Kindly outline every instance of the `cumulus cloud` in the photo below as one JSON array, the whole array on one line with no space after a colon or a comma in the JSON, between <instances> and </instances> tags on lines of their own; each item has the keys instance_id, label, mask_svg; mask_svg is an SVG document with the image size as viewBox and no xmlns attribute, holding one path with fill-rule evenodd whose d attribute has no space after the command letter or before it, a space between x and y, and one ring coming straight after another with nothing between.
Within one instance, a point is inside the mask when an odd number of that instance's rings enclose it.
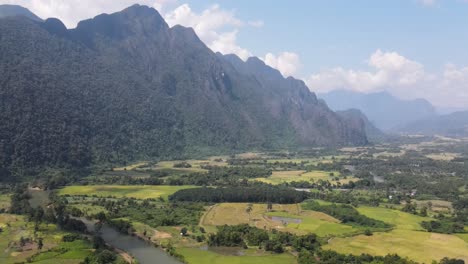
<instances>
[{"instance_id":1,"label":"cumulus cloud","mask_svg":"<svg viewBox=\"0 0 468 264\"><path fill-rule=\"evenodd\" d=\"M77 23L82 20L90 18L102 13L111 13L116 12L136 3L153 7L158 10L168 23L171 26L178 24L189 27L193 27L200 39L210 48L214 51L226 54L231 53L235 54L244 60L251 56L251 52L244 48L240 47L237 40L240 28L247 26L259 28L263 26L263 21L259 20L253 20L246 22L239 19L233 10L226 10L215 4L200 12L194 12L188 4L177 4L178 0L121 0L117 1L101 0L0 0L0 4L12 4L21 5L29 9L42 18L56 17L63 21L68 28L76 27Z\"/></svg>"},{"instance_id":2,"label":"cumulus cloud","mask_svg":"<svg viewBox=\"0 0 468 264\"><path fill-rule=\"evenodd\" d=\"M245 23L236 17L234 11L222 9L219 5L213 5L200 13L197 13L192 10L188 4L183 4L165 15L165 18L168 24L172 26L178 24L193 28L202 41L214 51L226 54L232 53L237 55L245 61L252 54L246 49L240 47L237 43L237 35L240 28L250 23Z\"/></svg>"},{"instance_id":3,"label":"cumulus cloud","mask_svg":"<svg viewBox=\"0 0 468 264\"><path fill-rule=\"evenodd\" d=\"M341 67L337 67L320 71L309 76L305 80L311 90L318 92L327 92L333 90L342 89L368 93L379 91L386 90L397 96L404 98L425 98L437 105L448 105L460 107L465 107L468 103L468 67L458 67L448 63L440 73L431 73L426 71L423 64L409 59L395 52L385 52L378 50L371 55L367 61L368 69L364 70L345 69Z\"/></svg>"},{"instance_id":4,"label":"cumulus cloud","mask_svg":"<svg viewBox=\"0 0 468 264\"><path fill-rule=\"evenodd\" d=\"M293 52L283 52L277 55L270 53L266 53L265 57L261 58L266 64L272 67L277 69L285 76L290 76L296 73L301 66L300 58L299 58L298 54L297 54Z\"/></svg>"},{"instance_id":5,"label":"cumulus cloud","mask_svg":"<svg viewBox=\"0 0 468 264\"><path fill-rule=\"evenodd\" d=\"M42 18L57 17L69 28L75 27L80 20L91 18L102 13L109 13L116 12L136 3L153 7L160 11L175 4L177 0L121 0L117 1L101 0L0 0L0 4L12 4L24 6L40 17Z\"/></svg>"}]
</instances>

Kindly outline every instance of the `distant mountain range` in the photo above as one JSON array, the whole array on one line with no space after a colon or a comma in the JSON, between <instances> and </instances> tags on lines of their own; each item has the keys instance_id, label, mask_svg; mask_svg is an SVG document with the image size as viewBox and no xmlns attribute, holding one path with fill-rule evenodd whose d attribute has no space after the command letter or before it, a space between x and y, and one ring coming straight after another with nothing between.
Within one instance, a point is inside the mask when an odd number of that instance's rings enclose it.
<instances>
[{"instance_id":1,"label":"distant mountain range","mask_svg":"<svg viewBox=\"0 0 468 264\"><path fill-rule=\"evenodd\" d=\"M120 12L100 15L92 19L81 21L75 29L68 30L59 19L40 20L20 7L0 6L0 49L0 161L2 174L24 174L26 169L38 167L82 167L101 162L123 162L136 159L178 157L189 155L263 148L286 148L302 146L334 146L367 144L364 124L349 120L331 110L312 93L303 82L290 77L285 79L278 71L264 64L260 59L253 57L244 62L234 55L215 54L198 38L193 29L180 26L169 27L156 10L145 6L135 5Z\"/></svg>"},{"instance_id":2,"label":"distant mountain range","mask_svg":"<svg viewBox=\"0 0 468 264\"><path fill-rule=\"evenodd\" d=\"M410 123L402 127L398 128L399 131L405 133L413 134L436 135L436 134L441 135L453 137L468 137L468 111L461 112L457 112L446 115L437 116L432 118L420 120Z\"/></svg>"},{"instance_id":3,"label":"distant mountain range","mask_svg":"<svg viewBox=\"0 0 468 264\"><path fill-rule=\"evenodd\" d=\"M401 100L386 92L371 93L369 94L343 90L338 90L327 93L318 95L318 97L324 99L329 107L336 111L340 111L350 109L360 109L376 127L385 131L393 131L397 128L418 120L429 119L436 116L435 108L427 101L423 99L409 100Z\"/></svg>"}]
</instances>

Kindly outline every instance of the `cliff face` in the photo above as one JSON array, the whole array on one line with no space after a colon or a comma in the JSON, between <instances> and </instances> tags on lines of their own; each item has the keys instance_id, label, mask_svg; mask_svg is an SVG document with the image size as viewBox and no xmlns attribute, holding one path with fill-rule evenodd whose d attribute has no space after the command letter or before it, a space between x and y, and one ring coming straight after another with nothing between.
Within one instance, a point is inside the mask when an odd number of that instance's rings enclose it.
<instances>
[{"instance_id":1,"label":"cliff face","mask_svg":"<svg viewBox=\"0 0 468 264\"><path fill-rule=\"evenodd\" d=\"M318 100L302 81L286 78L254 57L245 62L234 56L224 56L214 53L203 44L192 29L179 26L169 27L155 9L136 5L117 13L99 16L79 23L76 29L68 30L57 18L41 22L18 16L2 18L0 22L0 116L0 163L10 168L42 166L84 166L101 161L118 161L149 157L172 157L189 153L217 150L304 146L360 145L367 143L364 128L339 116Z\"/></svg>"}]
</instances>

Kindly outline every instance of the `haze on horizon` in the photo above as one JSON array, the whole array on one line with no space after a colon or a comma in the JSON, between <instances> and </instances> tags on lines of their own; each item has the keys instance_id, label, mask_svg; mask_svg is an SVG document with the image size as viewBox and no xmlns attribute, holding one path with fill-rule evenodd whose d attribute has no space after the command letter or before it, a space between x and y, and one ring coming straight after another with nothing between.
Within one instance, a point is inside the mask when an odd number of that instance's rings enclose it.
<instances>
[{"instance_id":1,"label":"haze on horizon","mask_svg":"<svg viewBox=\"0 0 468 264\"><path fill-rule=\"evenodd\" d=\"M296 1L292 4L264 1L220 1L204 0L200 1L162 0L120 0L116 1L94 0L0 0L0 4L14 4L24 6L42 18L58 17L71 29L80 21L104 13L112 13L136 3L147 5L158 10L170 26L179 24L193 28L208 47L224 54L234 53L244 60L251 56L257 56L286 76L292 76L304 80L312 91L320 93L343 89L366 93L386 91L402 99L425 98L440 109L466 109L468 105L468 54L464 51L468 44L467 24L468 0L446 0L352 1Z\"/></svg>"}]
</instances>

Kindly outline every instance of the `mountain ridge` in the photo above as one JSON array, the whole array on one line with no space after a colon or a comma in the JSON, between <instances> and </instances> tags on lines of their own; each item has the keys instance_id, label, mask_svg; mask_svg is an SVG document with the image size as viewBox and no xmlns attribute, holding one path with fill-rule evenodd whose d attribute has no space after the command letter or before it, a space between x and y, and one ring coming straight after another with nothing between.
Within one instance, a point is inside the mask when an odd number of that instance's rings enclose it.
<instances>
[{"instance_id":1,"label":"mountain ridge","mask_svg":"<svg viewBox=\"0 0 468 264\"><path fill-rule=\"evenodd\" d=\"M425 99L403 100L397 98L387 92L379 92L367 94L344 90L337 90L324 94L317 95L326 101L328 106L335 111L340 111L353 108L361 110L369 119L373 123L380 129L387 131L391 131L408 123L418 120L434 117L436 114L435 108Z\"/></svg>"},{"instance_id":2,"label":"mountain ridge","mask_svg":"<svg viewBox=\"0 0 468 264\"><path fill-rule=\"evenodd\" d=\"M137 159L179 157L196 154L200 155L215 151L229 152L259 148L287 148L301 146L363 145L368 142L363 128L342 118L318 100L302 81L275 76L276 71L257 58L235 64L226 57L214 53L198 38L193 30L180 26L169 27L155 9L144 6L134 5L120 12L99 15L79 23L75 29L66 29L60 21L51 18L41 22L15 17L2 18L0 25L0 80L1 85L0 116L5 121L0 124L0 162L14 174L22 174L25 168L44 167L82 167L104 162L119 163Z\"/></svg>"},{"instance_id":3,"label":"mountain ridge","mask_svg":"<svg viewBox=\"0 0 468 264\"><path fill-rule=\"evenodd\" d=\"M0 5L0 18L6 17L17 16L24 16L35 21L42 21L42 19L33 13L28 9L18 5L14 5L2 4L4 5Z\"/></svg>"}]
</instances>

